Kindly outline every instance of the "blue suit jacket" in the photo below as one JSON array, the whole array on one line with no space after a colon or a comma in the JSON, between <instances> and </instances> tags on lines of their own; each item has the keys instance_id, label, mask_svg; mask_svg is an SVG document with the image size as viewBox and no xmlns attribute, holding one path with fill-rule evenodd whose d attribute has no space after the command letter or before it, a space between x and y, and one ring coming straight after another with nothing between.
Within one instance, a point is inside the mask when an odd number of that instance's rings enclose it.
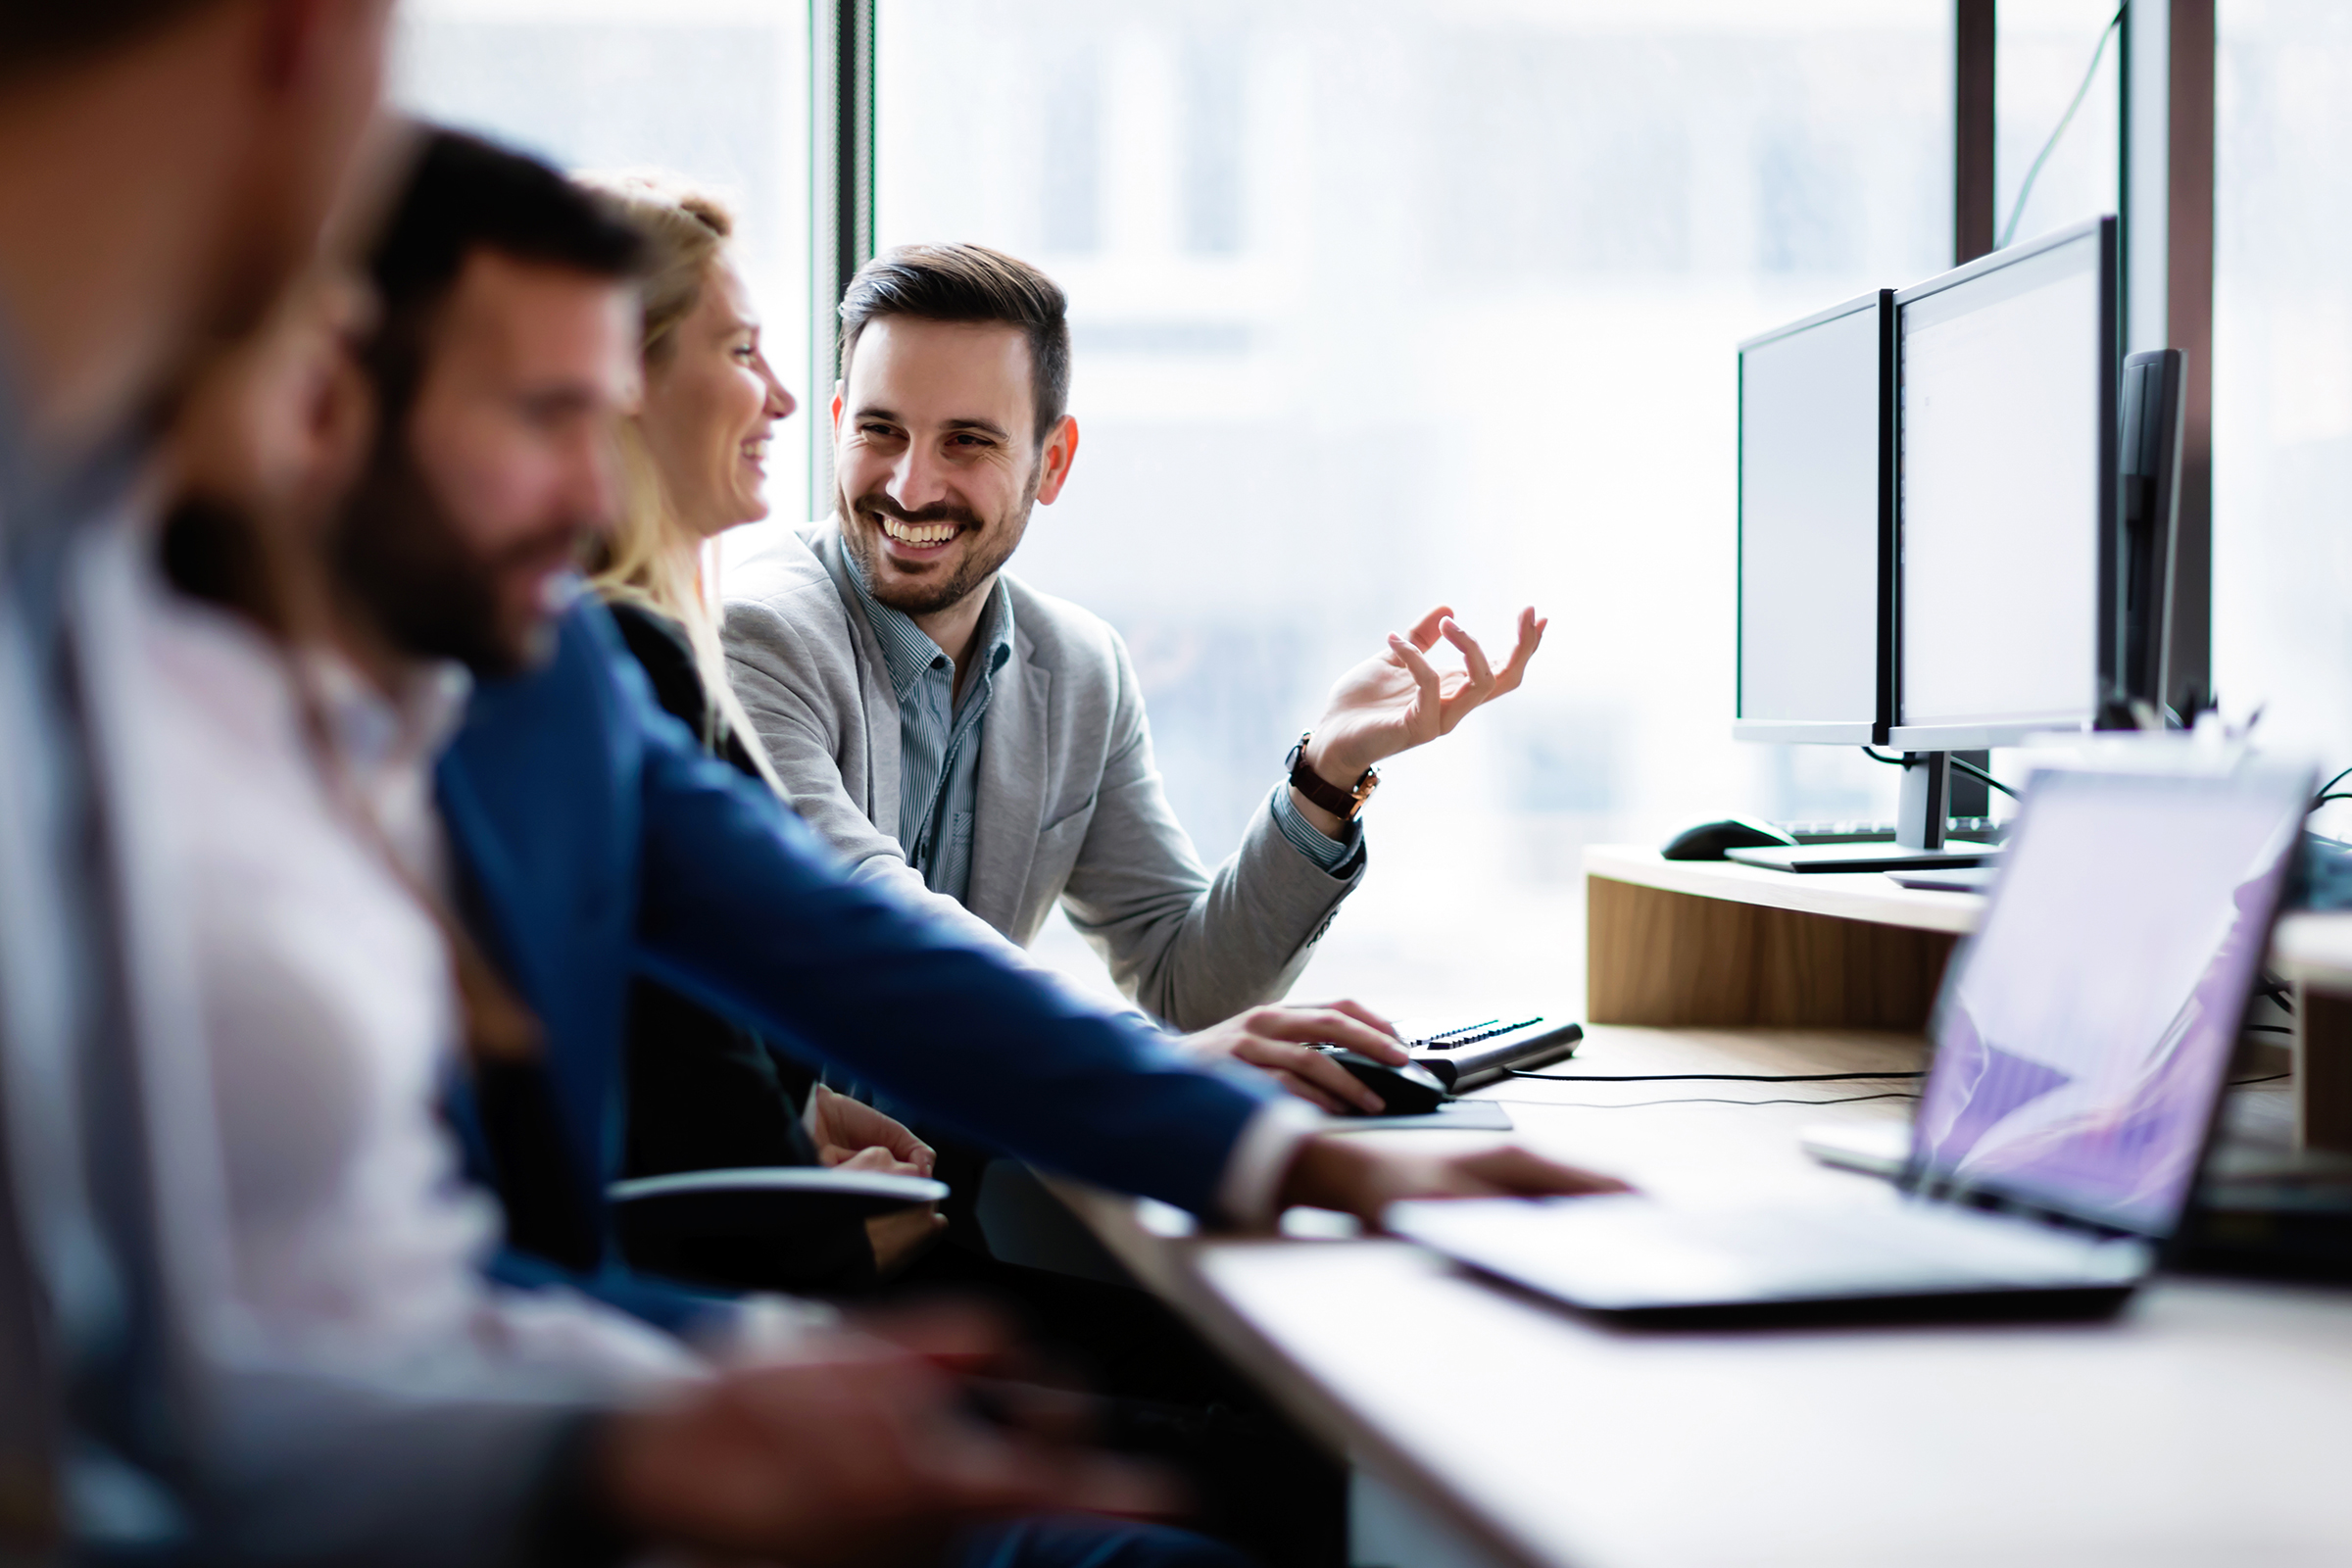
<instances>
[{"instance_id":1,"label":"blue suit jacket","mask_svg":"<svg viewBox=\"0 0 2352 1568\"><path fill-rule=\"evenodd\" d=\"M482 686L437 773L439 800L453 846L489 929L482 934L545 1028L547 1062L583 1209L606 1235L604 1192L620 1167L625 1004L632 976L651 975L822 1063L835 1064L969 1139L1046 1167L1207 1213L1235 1140L1273 1089L1250 1073L1202 1071L1183 1060L1146 1024L1097 1009L1052 983L1023 972L874 883L849 881L829 850L770 794L706 755L688 729L662 710L602 607L584 598L561 618L553 658L523 676ZM631 1291L608 1244L602 1295L659 1321L678 1314ZM461 1106L458 1125L477 1165L488 1153ZM509 1277L548 1277L512 1261Z\"/></svg>"}]
</instances>

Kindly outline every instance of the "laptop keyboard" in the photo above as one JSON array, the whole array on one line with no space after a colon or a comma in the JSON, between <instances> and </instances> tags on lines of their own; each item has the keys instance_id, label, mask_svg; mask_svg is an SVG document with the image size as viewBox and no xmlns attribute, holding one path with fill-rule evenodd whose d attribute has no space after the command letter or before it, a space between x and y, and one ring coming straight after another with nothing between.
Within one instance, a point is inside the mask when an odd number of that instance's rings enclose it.
<instances>
[{"instance_id":1,"label":"laptop keyboard","mask_svg":"<svg viewBox=\"0 0 2352 1568\"><path fill-rule=\"evenodd\" d=\"M1882 1266L1928 1269L1986 1280L2030 1284L2080 1276L2099 1244L2089 1237L1941 1204L1907 1203L1889 1208L1780 1208L1739 1212L1673 1210L1669 1224L1679 1240L1720 1249L1746 1261L1767 1263L1776 1271L1844 1259L1873 1276Z\"/></svg>"}]
</instances>

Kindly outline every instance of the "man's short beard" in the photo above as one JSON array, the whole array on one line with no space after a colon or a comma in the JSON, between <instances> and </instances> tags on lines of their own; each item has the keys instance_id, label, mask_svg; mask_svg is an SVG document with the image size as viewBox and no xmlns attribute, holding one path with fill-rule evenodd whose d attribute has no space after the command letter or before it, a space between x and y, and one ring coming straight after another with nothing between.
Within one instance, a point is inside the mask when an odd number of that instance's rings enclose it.
<instances>
[{"instance_id":1,"label":"man's short beard","mask_svg":"<svg viewBox=\"0 0 2352 1568\"><path fill-rule=\"evenodd\" d=\"M367 470L338 518L330 538L331 565L340 593L367 609L387 640L412 657L456 660L483 678L516 675L544 658L549 629L541 622L518 632L502 624L496 564L484 562L470 549L409 449L404 420L388 420L378 436Z\"/></svg>"},{"instance_id":2,"label":"man's short beard","mask_svg":"<svg viewBox=\"0 0 2352 1568\"><path fill-rule=\"evenodd\" d=\"M968 509L941 504L907 513L883 496L870 495L854 504L836 479L836 512L842 520L843 540L865 577L867 589L878 603L911 616L940 612L960 603L1001 569L1023 538L1042 479L1043 466L1041 462L1034 466L1016 511L1002 519L995 546L971 555L943 581L935 584L925 581L885 585L877 573L880 553L878 513L912 522L951 521L977 526L978 520ZM864 531L852 526L853 521L863 523Z\"/></svg>"}]
</instances>

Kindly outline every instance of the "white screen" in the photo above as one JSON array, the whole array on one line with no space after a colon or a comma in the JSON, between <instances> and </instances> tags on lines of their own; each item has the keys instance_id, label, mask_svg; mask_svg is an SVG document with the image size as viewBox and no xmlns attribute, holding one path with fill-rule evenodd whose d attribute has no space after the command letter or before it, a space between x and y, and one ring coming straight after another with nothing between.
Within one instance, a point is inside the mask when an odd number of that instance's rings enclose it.
<instances>
[{"instance_id":1,"label":"white screen","mask_svg":"<svg viewBox=\"0 0 2352 1568\"><path fill-rule=\"evenodd\" d=\"M1869 724L1877 719L1879 496L1879 312L1874 305L1743 351L1740 361L1740 719Z\"/></svg>"},{"instance_id":2,"label":"white screen","mask_svg":"<svg viewBox=\"0 0 2352 1568\"><path fill-rule=\"evenodd\" d=\"M1897 724L2066 727L2086 720L2093 710L2096 665L2101 381L2113 368L2102 363L2096 233L1900 307L1900 665Z\"/></svg>"}]
</instances>

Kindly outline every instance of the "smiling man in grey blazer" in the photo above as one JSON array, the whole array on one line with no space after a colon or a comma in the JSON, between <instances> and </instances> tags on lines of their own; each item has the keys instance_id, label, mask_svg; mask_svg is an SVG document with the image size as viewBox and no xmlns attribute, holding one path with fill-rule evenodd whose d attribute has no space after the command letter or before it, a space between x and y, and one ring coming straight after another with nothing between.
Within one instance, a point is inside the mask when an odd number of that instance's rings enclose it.
<instances>
[{"instance_id":1,"label":"smiling man in grey blazer","mask_svg":"<svg viewBox=\"0 0 2352 1568\"><path fill-rule=\"evenodd\" d=\"M1473 708L1518 686L1544 623L1523 611L1513 653L1498 670L1444 607L1343 676L1233 857L1209 872L1165 799L1136 675L1121 638L1096 614L1032 589L1004 570L1037 503L1053 504L1068 482L1080 439L1066 406L1070 356L1063 291L1035 268L991 250L961 245L900 248L861 268L842 301L842 376L834 395L835 515L745 562L729 579L724 640L736 689L798 810L861 871L924 890L1025 947L1059 901L1136 1004L1215 1051L1258 1064L1326 1108L1371 1097L1307 1043L1336 1040L1388 1059L1402 1059L1381 1019L1357 1005L1276 1007L1366 865L1360 813L1383 759L1448 733ZM1441 672L1428 656L1444 641L1458 651L1462 667Z\"/></svg>"}]
</instances>

